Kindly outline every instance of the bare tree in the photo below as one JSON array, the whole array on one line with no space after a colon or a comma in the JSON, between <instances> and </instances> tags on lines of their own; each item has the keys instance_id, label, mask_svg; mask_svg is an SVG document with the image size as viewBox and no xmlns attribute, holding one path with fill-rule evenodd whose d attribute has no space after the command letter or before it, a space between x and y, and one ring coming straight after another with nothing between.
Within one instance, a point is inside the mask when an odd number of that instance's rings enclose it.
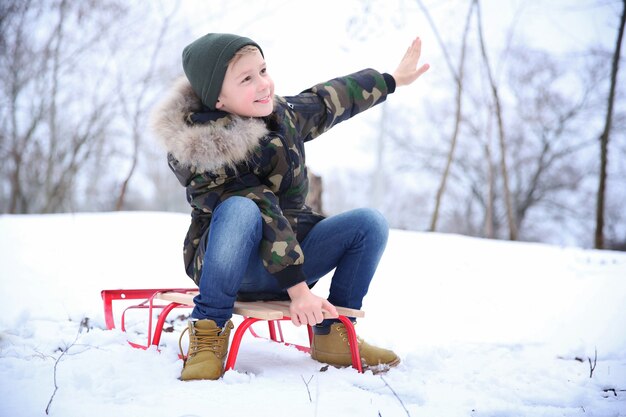
<instances>
[{"instance_id":1,"label":"bare tree","mask_svg":"<svg viewBox=\"0 0 626 417\"><path fill-rule=\"evenodd\" d=\"M3 174L2 197L9 203L0 209L10 213L53 212L67 209L78 180L78 173L91 159L106 133L110 111L97 88L92 88L88 81L102 82L103 72L92 71L86 76L80 64L90 56L94 47L105 38L110 26L103 16L115 21L124 11L115 1L88 1L75 3L65 0L41 1L11 2L3 19L2 36L6 43L6 54L2 55L0 66L2 85L8 105L2 107L1 112L3 145L0 149L0 154L5 162L0 169ZM45 27L44 22L53 24Z\"/></svg>"},{"instance_id":2,"label":"bare tree","mask_svg":"<svg viewBox=\"0 0 626 417\"><path fill-rule=\"evenodd\" d=\"M455 109L454 126L450 141L450 146L445 166L436 195L435 202L430 225L430 231L436 231L438 222L441 203L445 190L453 160L459 134L462 118L463 87L464 69L467 40L470 25L470 21L474 6L474 2L470 2L470 7L466 16L466 20L463 33L458 66L458 71L453 68L447 49L443 43L435 25L427 10L421 1L417 1L427 17L432 29L435 33L441 48L444 52L444 55L450 71L455 81L455 91L456 95L455 102Z\"/></svg>"},{"instance_id":3,"label":"bare tree","mask_svg":"<svg viewBox=\"0 0 626 417\"><path fill-rule=\"evenodd\" d=\"M613 110L620 58L622 42L626 20L626 0L623 0L623 6L611 68L611 79L608 98L607 99L607 107L605 119L604 129L600 137L600 171L597 197L596 222L594 241L595 248L600 249L604 248L604 235L606 187L607 175L608 151L609 141L612 124Z\"/></svg>"},{"instance_id":4,"label":"bare tree","mask_svg":"<svg viewBox=\"0 0 626 417\"><path fill-rule=\"evenodd\" d=\"M0 108L0 155L5 163L0 166L0 212L25 213L122 208L130 199L137 206L143 197L138 192L129 197L129 186L138 169L141 154L145 152L143 138L147 135L146 114L156 99L162 85L173 80L173 68L163 68L160 59L163 49L173 45L169 30L172 18L179 10L178 4L167 4L167 11L159 14L157 8L166 6L156 1L140 9L119 0L72 2L68 0L32 0L24 2L15 0L3 4L1 24L3 53L0 59L0 86L3 90L4 105ZM149 183L147 188L159 186Z\"/></svg>"},{"instance_id":5,"label":"bare tree","mask_svg":"<svg viewBox=\"0 0 626 417\"><path fill-rule=\"evenodd\" d=\"M589 230L591 213L589 174L597 168L588 154L591 144L588 133L597 119L599 88L602 74L597 64L607 60L602 53L594 54L592 50L562 55L531 49L528 42L519 41L513 31L522 17L520 5L504 37L504 50L497 54L497 66L491 62L489 56L496 56L483 34L482 19L479 0L472 0L466 19L470 19L473 7L477 8L477 31L467 30L468 26L456 25L460 32L456 36L463 52L464 67L452 58L424 4L416 0L431 27L440 46L452 80L455 106L429 101L427 120L433 125L424 138L416 138L415 120L425 123L409 110L393 109L386 124L386 136L397 144L394 164L398 172L413 171L408 180L422 196L437 192L430 229L498 238L555 241L554 232L566 227L580 238L584 229ZM413 200L413 213L427 206L421 196ZM473 36L478 40L475 52L465 39ZM623 228L611 226L611 233L623 235ZM455 201L450 205L441 204L445 197ZM399 206L404 203L395 199L387 205ZM466 108L472 108L472 117L463 114ZM411 227L428 228L418 221ZM442 132L443 125L450 126L450 133ZM464 158L455 158L454 154L462 154Z\"/></svg>"},{"instance_id":6,"label":"bare tree","mask_svg":"<svg viewBox=\"0 0 626 417\"><path fill-rule=\"evenodd\" d=\"M482 19L480 3L478 0L473 0L477 10L477 16L478 30L481 52L491 88L493 98L493 102L497 123L500 148L500 167L503 179L504 195L507 213L507 217L509 226L509 236L510 240L517 240L517 229L510 192L508 170L506 156L507 156L505 135L501 101L498 93L498 89L496 83L487 54L482 27Z\"/></svg>"},{"instance_id":7,"label":"bare tree","mask_svg":"<svg viewBox=\"0 0 626 417\"><path fill-rule=\"evenodd\" d=\"M148 66L137 81L136 84L139 88L138 94L127 98L126 91L122 88L117 89L118 95L122 108L122 118L127 120L130 128L132 143L131 165L125 177L122 182L115 206L116 212L123 208L130 182L138 166L141 144L141 139L144 137L146 117L153 103L148 100L148 93L153 86L157 69L158 58L163 45L165 36L169 29L173 17L179 7L180 1L177 1L174 5L169 13L163 19L156 41L149 39L151 45L147 48L152 50L151 56L148 62ZM129 103L129 98L133 99L133 104ZM121 78L126 74L120 74ZM119 80L119 86L123 82Z\"/></svg>"},{"instance_id":8,"label":"bare tree","mask_svg":"<svg viewBox=\"0 0 626 417\"><path fill-rule=\"evenodd\" d=\"M532 50L525 46L509 49L504 67L507 71L502 89L506 89L508 116L503 121L509 134L507 138L508 164L511 183L511 193L519 238L534 240L546 239L540 232L549 229L549 222L565 224L568 218L580 223L585 216L585 181L588 177L590 159L585 157L592 144L588 139L585 127L597 111L596 97L601 73L593 68L583 71L570 61L557 58L544 51ZM476 218L464 217L461 222L466 225L482 221L485 226L485 236L502 238L506 234L500 230L508 227L501 177L496 178L492 165L488 147L492 121L496 116L482 98L482 88L476 92L469 89L466 94L476 114L484 114L487 120L482 123L479 116L465 121L464 134L470 136L464 140L463 159L458 162L460 168L453 178L458 190L466 190L464 194L457 191L457 199L465 198L467 207L473 201L481 210L471 212ZM483 153L471 148L469 144L483 141ZM473 234L481 228L476 225L466 227L464 233ZM493 181L497 182L498 187L488 186ZM595 65L602 65L602 61L597 59ZM487 234L492 227L492 235Z\"/></svg>"}]
</instances>

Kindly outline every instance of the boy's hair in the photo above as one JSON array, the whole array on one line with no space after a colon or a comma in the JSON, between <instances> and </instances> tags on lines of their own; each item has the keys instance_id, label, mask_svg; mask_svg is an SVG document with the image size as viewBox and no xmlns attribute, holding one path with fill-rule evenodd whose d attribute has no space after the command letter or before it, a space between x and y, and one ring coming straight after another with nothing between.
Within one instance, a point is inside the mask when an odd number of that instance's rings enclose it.
<instances>
[{"instance_id":1,"label":"boy's hair","mask_svg":"<svg viewBox=\"0 0 626 417\"><path fill-rule=\"evenodd\" d=\"M215 106L221 89L227 67L235 55L246 54L247 46L254 46L263 55L262 49L251 39L238 35L223 33L209 33L193 42L185 47L182 54L183 69L192 88L203 104L211 110L216 110Z\"/></svg>"},{"instance_id":2,"label":"boy's hair","mask_svg":"<svg viewBox=\"0 0 626 417\"><path fill-rule=\"evenodd\" d=\"M246 45L236 51L232 58L228 61L228 66L235 64L240 58L244 56L255 52L258 51L260 52L260 49L253 45Z\"/></svg>"}]
</instances>

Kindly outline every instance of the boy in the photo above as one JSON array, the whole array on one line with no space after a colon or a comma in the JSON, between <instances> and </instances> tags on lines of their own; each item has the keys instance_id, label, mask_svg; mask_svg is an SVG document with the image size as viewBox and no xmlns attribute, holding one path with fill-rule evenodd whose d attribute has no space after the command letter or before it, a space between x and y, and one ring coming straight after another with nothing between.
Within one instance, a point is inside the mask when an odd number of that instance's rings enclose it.
<instances>
[{"instance_id":1,"label":"boy","mask_svg":"<svg viewBox=\"0 0 626 417\"><path fill-rule=\"evenodd\" d=\"M359 309L387 242L388 226L382 215L372 209L358 209L327 218L315 213L304 204L308 186L303 143L315 138L333 126L381 102L399 86L410 84L428 69L428 65L417 66L421 51L420 38L414 40L392 76L368 69L315 86L293 97L274 96L274 82L268 74L262 48L249 38L231 34L210 33L191 43L183 50L183 67L186 77L179 80L172 92L153 113L153 126L156 134L168 150L168 164L186 190L192 210L191 224L184 243L184 258L187 273L200 288L189 323L189 354L181 374L182 380L217 379L222 375L232 324L230 320L235 300L291 299L290 314L294 325L311 325L315 331L310 353L315 360L337 366L350 366L351 358L343 324L336 320L324 320L322 310L337 318L336 305ZM363 367L390 367L401 361L392 351L372 346L359 338ZM310 289L318 280L334 269L328 300L313 294Z\"/></svg>"}]
</instances>

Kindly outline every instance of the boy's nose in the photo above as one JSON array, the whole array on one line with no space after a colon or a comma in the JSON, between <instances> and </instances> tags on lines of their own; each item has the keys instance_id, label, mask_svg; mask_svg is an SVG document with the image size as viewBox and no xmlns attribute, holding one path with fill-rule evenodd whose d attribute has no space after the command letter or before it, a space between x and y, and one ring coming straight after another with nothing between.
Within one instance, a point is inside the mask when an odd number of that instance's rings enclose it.
<instances>
[{"instance_id":1,"label":"boy's nose","mask_svg":"<svg viewBox=\"0 0 626 417\"><path fill-rule=\"evenodd\" d=\"M259 90L261 90L265 89L270 85L270 81L266 78L261 78L258 87L259 85Z\"/></svg>"}]
</instances>

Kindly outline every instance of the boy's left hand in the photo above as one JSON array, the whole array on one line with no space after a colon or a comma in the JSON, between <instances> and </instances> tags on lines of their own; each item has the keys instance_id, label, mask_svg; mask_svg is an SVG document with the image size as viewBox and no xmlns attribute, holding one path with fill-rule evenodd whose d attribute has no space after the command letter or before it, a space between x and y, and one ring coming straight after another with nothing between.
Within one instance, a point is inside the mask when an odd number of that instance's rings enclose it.
<instances>
[{"instance_id":1,"label":"boy's left hand","mask_svg":"<svg viewBox=\"0 0 626 417\"><path fill-rule=\"evenodd\" d=\"M406 52L397 68L392 75L396 83L397 87L411 84L413 82L429 69L429 64L424 64L418 68L417 67L421 54L421 38L416 37Z\"/></svg>"}]
</instances>

